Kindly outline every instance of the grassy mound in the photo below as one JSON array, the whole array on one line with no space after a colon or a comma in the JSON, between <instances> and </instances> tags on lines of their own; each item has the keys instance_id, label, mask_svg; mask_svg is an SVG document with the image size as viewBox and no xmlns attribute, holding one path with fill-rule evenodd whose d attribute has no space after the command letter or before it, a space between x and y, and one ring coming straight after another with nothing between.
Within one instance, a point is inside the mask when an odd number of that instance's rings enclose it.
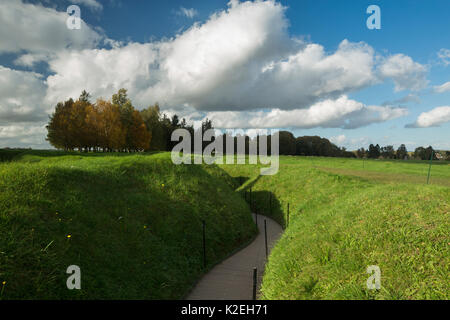
<instances>
[{"instance_id":1,"label":"grassy mound","mask_svg":"<svg viewBox=\"0 0 450 320\"><path fill-rule=\"evenodd\" d=\"M293 157L281 157L279 173L273 176L259 176L258 166L222 166L231 176L246 178L246 183L240 188L248 191L251 187L254 207L261 212L270 215L288 228L271 253L262 282L262 299L448 299L450 290L448 281L449 265L449 235L450 189L444 185L426 185L427 163L402 163L377 161L366 161L364 170L374 172L395 172L397 179L371 179L370 175L360 176L362 161L342 159ZM370 275L365 271L368 265L378 265L381 271L381 289L377 291L368 290L365 283ZM449 178L449 167L445 164L432 171L433 181L443 181ZM406 174L420 176L422 183L412 183L418 179L409 179L402 183L401 177ZM337 168L345 169L347 174L329 172ZM288 202L290 211L288 225L287 221L287 206Z\"/></svg>"},{"instance_id":2,"label":"grassy mound","mask_svg":"<svg viewBox=\"0 0 450 320\"><path fill-rule=\"evenodd\" d=\"M250 239L256 232L247 203L231 188L235 181L217 166L173 165L168 153L145 155L119 156L98 154L74 155L46 152L25 152L16 157L13 162L0 163L0 283L6 280L0 299L179 299L203 273L202 220L206 220L207 258L210 266ZM78 265L81 269L81 290L68 290L66 268L71 265Z\"/></svg>"}]
</instances>

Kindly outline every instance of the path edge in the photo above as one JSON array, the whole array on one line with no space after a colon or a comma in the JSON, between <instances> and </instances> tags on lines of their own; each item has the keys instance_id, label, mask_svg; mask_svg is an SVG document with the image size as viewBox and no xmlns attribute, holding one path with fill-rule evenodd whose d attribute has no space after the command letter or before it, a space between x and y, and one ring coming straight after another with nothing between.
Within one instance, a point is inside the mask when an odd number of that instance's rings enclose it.
<instances>
[{"instance_id":1,"label":"path edge","mask_svg":"<svg viewBox=\"0 0 450 320\"><path fill-rule=\"evenodd\" d=\"M193 290L198 284L203 277L215 267L219 264L226 260L238 252L244 249L252 243L257 238L260 233L258 228L257 227L257 232L248 240L236 248L228 254L222 259L218 261L217 261L208 267L205 271L185 292L179 299L180 300L186 300L187 297Z\"/></svg>"}]
</instances>

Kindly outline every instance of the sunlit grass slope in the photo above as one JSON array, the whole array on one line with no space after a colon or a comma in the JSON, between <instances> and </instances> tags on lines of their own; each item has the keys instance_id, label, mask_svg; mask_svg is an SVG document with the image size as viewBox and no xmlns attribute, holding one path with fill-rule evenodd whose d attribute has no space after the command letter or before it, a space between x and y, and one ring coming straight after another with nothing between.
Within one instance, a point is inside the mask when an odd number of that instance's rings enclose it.
<instances>
[{"instance_id":1,"label":"sunlit grass slope","mask_svg":"<svg viewBox=\"0 0 450 320\"><path fill-rule=\"evenodd\" d=\"M235 182L218 166L172 165L169 153L125 156L97 154L64 155L64 153L30 152L17 155L12 162L0 163L0 284L5 281L0 299L172 299L181 298L202 274L202 219L206 221L207 259L209 266L224 257L241 244L251 239L256 232L247 203L230 187ZM66 286L66 268L72 264L81 267L81 290L68 290Z\"/></svg>"},{"instance_id":2,"label":"sunlit grass slope","mask_svg":"<svg viewBox=\"0 0 450 320\"><path fill-rule=\"evenodd\" d=\"M262 299L448 299L450 290L448 277L450 257L449 217L450 209L450 188L439 185L426 185L427 163L402 163L392 162L387 164L382 161L366 161L364 170L361 161L327 158L282 157L279 172L273 176L259 176L259 166L222 166L230 175L247 180L240 190L252 188L252 197L255 209L262 213L270 215L286 226L287 222L287 204L290 204L290 220L285 232L270 255L262 285ZM373 179L349 174L359 170L377 171L400 176L406 174L418 176L426 172L422 183L399 179ZM369 275L365 271L368 265L378 265L381 271L381 291L367 290L366 282ZM450 179L450 166L443 165L432 169L433 178ZM348 174L330 172L330 169L343 168ZM272 209L268 207L272 196Z\"/></svg>"}]
</instances>

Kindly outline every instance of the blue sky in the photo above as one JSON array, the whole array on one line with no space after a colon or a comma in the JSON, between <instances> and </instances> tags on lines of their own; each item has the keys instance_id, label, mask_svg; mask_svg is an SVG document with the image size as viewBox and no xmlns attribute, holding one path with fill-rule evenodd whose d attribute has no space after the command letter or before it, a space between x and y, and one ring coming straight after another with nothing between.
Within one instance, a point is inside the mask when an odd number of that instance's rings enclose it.
<instances>
[{"instance_id":1,"label":"blue sky","mask_svg":"<svg viewBox=\"0 0 450 320\"><path fill-rule=\"evenodd\" d=\"M214 0L173 1L108 0L35 1L5 0L3 13L18 5L22 16L9 19L0 16L0 21L7 32L0 32L0 62L6 83L18 83L24 90L2 88L12 96L0 100L0 147L15 146L47 147L43 128L46 116L57 101L76 94L83 86L95 96L107 96L121 86L126 86L138 107L144 107L158 100L168 113L178 113L194 122L208 116L224 127L237 127L243 123L251 124L248 128L276 127L289 129L296 135L321 135L346 148L368 147L368 143L393 144L396 149L402 142L411 150L420 145L450 150L450 32L450 1L442 0L421 1L417 0L349 0L279 1L271 5L250 4L246 10L243 3ZM63 35L59 23L66 18L65 10L70 3L79 5L84 24L81 31L71 30ZM381 8L381 30L369 30L366 26L366 8L374 3ZM15 99L12 95L33 92L33 99ZM202 65L210 74L201 77L195 74ZM34 25L25 23L28 13L37 19ZM131 69L114 73L110 69L127 68ZM330 118L316 112L337 114ZM270 72L261 72L273 63ZM341 46L345 38L350 44ZM365 78L364 70L368 70L369 75Z\"/></svg>"}]
</instances>

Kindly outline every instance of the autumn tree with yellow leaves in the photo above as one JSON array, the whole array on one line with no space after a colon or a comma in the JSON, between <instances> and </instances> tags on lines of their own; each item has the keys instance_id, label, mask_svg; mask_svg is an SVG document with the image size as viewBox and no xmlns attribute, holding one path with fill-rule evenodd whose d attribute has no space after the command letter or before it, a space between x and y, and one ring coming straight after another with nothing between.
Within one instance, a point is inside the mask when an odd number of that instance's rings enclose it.
<instances>
[{"instance_id":1,"label":"autumn tree with yellow leaves","mask_svg":"<svg viewBox=\"0 0 450 320\"><path fill-rule=\"evenodd\" d=\"M47 139L55 148L69 151L77 149L80 151L97 151L101 150L105 152L119 151L120 152L136 152L149 150L152 136L145 123L140 112L134 108L131 102L127 97L127 93L125 89L120 89L118 93L112 96L112 101L98 99L93 105L89 100L89 94L84 90L77 101L71 99L57 104L54 112L50 117L47 127L48 132Z\"/></svg>"}]
</instances>

